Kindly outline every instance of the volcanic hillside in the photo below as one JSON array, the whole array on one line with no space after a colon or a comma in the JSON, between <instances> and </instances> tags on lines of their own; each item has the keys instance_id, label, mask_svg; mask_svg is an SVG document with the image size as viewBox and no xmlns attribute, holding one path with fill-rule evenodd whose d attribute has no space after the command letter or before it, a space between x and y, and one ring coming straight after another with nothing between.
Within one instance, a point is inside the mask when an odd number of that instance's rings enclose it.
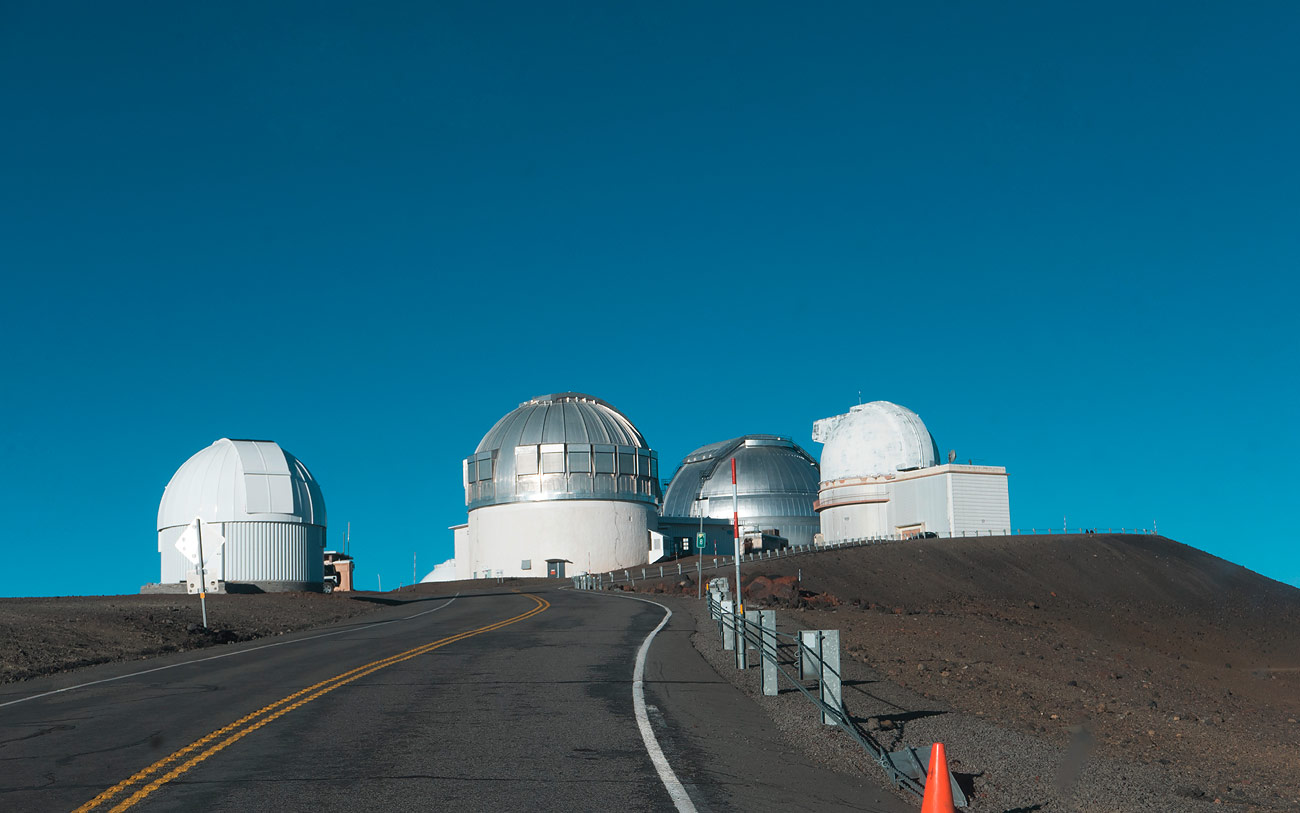
<instances>
[{"instance_id":1,"label":"volcanic hillside","mask_svg":"<svg viewBox=\"0 0 1300 813\"><path fill-rule=\"evenodd\" d=\"M819 552L744 565L747 602L794 610L789 620L806 628L841 628L847 655L880 675L954 713L972 715L1058 747L1085 733L1096 754L1119 764L1134 763L1167 773L1170 792L1201 802L1238 803L1253 809L1300 811L1300 591L1206 553L1159 536L1096 534L917 540Z\"/></svg>"}]
</instances>

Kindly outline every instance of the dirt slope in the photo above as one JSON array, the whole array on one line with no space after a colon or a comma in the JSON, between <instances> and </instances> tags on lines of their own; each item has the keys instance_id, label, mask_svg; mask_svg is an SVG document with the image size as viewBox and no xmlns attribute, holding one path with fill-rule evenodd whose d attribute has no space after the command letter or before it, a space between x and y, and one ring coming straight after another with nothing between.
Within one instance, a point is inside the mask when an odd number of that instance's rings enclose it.
<instances>
[{"instance_id":1,"label":"dirt slope","mask_svg":"<svg viewBox=\"0 0 1300 813\"><path fill-rule=\"evenodd\" d=\"M1085 730L1097 754L1113 761L1151 766L1167 775L1169 792L1189 800L1235 804L1258 810L1300 810L1300 607L1300 591L1164 537L1137 535L1046 536L919 540L818 553L744 565L744 579L802 576L799 595L777 583L776 595L747 601L794 609L794 621L807 628L841 628L847 655L901 686L958 713L967 713L1061 748Z\"/></svg>"},{"instance_id":2,"label":"dirt slope","mask_svg":"<svg viewBox=\"0 0 1300 813\"><path fill-rule=\"evenodd\" d=\"M0 598L0 684L106 662L134 660L156 655L281 634L290 631L328 624L366 613L386 605L383 600L368 599L369 594L337 594L284 593L252 595L212 595L208 597L209 630L202 628L198 596L158 595L30 598Z\"/></svg>"}]
</instances>

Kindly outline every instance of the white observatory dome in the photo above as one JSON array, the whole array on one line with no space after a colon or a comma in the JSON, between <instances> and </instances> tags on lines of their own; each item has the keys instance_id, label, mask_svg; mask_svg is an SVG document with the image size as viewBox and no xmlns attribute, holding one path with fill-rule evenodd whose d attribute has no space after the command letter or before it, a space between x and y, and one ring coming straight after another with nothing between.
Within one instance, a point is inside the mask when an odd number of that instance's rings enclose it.
<instances>
[{"instance_id":1,"label":"white observatory dome","mask_svg":"<svg viewBox=\"0 0 1300 813\"><path fill-rule=\"evenodd\" d=\"M893 474L901 470L930 467L938 464L939 456L935 442L919 416L905 407L886 401L875 401L852 407L848 413L816 421L813 427L813 440L824 444L820 461L822 482L828 482L842 479Z\"/></svg>"},{"instance_id":2,"label":"white observatory dome","mask_svg":"<svg viewBox=\"0 0 1300 813\"><path fill-rule=\"evenodd\" d=\"M325 540L326 510L320 487L302 462L272 441L220 439L191 457L177 470L166 487L158 512L159 551L162 565L161 583L183 582L192 566L173 546L177 538L196 517L220 531L227 543L210 565L223 581L260 585L265 589L319 589L323 576L323 549Z\"/></svg>"}]
</instances>

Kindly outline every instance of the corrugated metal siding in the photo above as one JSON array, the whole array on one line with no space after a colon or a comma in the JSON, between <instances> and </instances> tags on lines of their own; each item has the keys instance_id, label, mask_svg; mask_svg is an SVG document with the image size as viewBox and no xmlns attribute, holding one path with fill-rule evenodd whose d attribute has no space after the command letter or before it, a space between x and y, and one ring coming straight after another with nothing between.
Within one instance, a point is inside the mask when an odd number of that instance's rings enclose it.
<instances>
[{"instance_id":1,"label":"corrugated metal siding","mask_svg":"<svg viewBox=\"0 0 1300 813\"><path fill-rule=\"evenodd\" d=\"M258 522L231 522L223 524L223 533L226 537L225 556L225 580L236 582L281 581L321 582L323 578L323 550L326 530L321 526L292 523Z\"/></svg>"},{"instance_id":2,"label":"corrugated metal siding","mask_svg":"<svg viewBox=\"0 0 1300 813\"><path fill-rule=\"evenodd\" d=\"M161 555L161 568L160 583L171 583L185 581L185 575L192 566L190 562L175 548L175 542L184 531L184 526L165 529L159 533L159 551Z\"/></svg>"},{"instance_id":3,"label":"corrugated metal siding","mask_svg":"<svg viewBox=\"0 0 1300 813\"><path fill-rule=\"evenodd\" d=\"M1007 532L1011 526L1009 512L1008 484L1006 476L952 473L952 509L954 520L953 533L958 534L965 532Z\"/></svg>"},{"instance_id":4,"label":"corrugated metal siding","mask_svg":"<svg viewBox=\"0 0 1300 813\"><path fill-rule=\"evenodd\" d=\"M896 482L890 487L891 497L891 524L893 528L923 524L925 530L943 534L948 532L948 476L934 476Z\"/></svg>"}]
</instances>

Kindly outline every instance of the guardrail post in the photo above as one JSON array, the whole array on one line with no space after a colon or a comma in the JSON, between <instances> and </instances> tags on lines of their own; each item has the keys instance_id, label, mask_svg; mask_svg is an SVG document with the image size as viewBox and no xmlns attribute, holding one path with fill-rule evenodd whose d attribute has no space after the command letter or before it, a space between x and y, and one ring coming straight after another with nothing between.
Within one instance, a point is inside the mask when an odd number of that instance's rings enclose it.
<instances>
[{"instance_id":1,"label":"guardrail post","mask_svg":"<svg viewBox=\"0 0 1300 813\"><path fill-rule=\"evenodd\" d=\"M798 662L800 680L810 680L816 672L814 665L814 657L818 643L818 633L814 630L800 630L799 635L799 655Z\"/></svg>"},{"instance_id":2,"label":"guardrail post","mask_svg":"<svg viewBox=\"0 0 1300 813\"><path fill-rule=\"evenodd\" d=\"M634 581L630 575L630 573L628 570L624 570L625 578L630 584L634 586Z\"/></svg>"},{"instance_id":3,"label":"guardrail post","mask_svg":"<svg viewBox=\"0 0 1300 813\"><path fill-rule=\"evenodd\" d=\"M740 613L733 612L731 617L735 628L735 636L736 668L740 670L746 670L748 663L748 635L746 631L746 616Z\"/></svg>"},{"instance_id":4,"label":"guardrail post","mask_svg":"<svg viewBox=\"0 0 1300 813\"><path fill-rule=\"evenodd\" d=\"M840 641L839 630L820 630L819 635L819 652L821 668L819 683L819 696L823 703L838 710L843 708L842 703L840 669ZM823 711L823 723L827 725L837 725L838 721L837 717L828 712Z\"/></svg>"},{"instance_id":5,"label":"guardrail post","mask_svg":"<svg viewBox=\"0 0 1300 813\"><path fill-rule=\"evenodd\" d=\"M762 671L762 691L765 696L776 696L779 691L778 686L777 645L775 611L771 610L762 610L760 614L761 629L760 656Z\"/></svg>"},{"instance_id":6,"label":"guardrail post","mask_svg":"<svg viewBox=\"0 0 1300 813\"><path fill-rule=\"evenodd\" d=\"M733 606L731 600L724 600L720 602L719 615L719 620L721 621L723 644L724 651L730 651L736 649L735 632L736 632L733 620L734 614L732 611Z\"/></svg>"},{"instance_id":7,"label":"guardrail post","mask_svg":"<svg viewBox=\"0 0 1300 813\"><path fill-rule=\"evenodd\" d=\"M682 564L678 561L677 566L678 576L682 575Z\"/></svg>"},{"instance_id":8,"label":"guardrail post","mask_svg":"<svg viewBox=\"0 0 1300 813\"><path fill-rule=\"evenodd\" d=\"M746 643L746 650L756 649L760 646L761 628L761 616L759 610L746 610L744 613L744 639ZM750 665L747 661L746 668ZM761 650L760 652L760 664L761 662Z\"/></svg>"}]
</instances>

